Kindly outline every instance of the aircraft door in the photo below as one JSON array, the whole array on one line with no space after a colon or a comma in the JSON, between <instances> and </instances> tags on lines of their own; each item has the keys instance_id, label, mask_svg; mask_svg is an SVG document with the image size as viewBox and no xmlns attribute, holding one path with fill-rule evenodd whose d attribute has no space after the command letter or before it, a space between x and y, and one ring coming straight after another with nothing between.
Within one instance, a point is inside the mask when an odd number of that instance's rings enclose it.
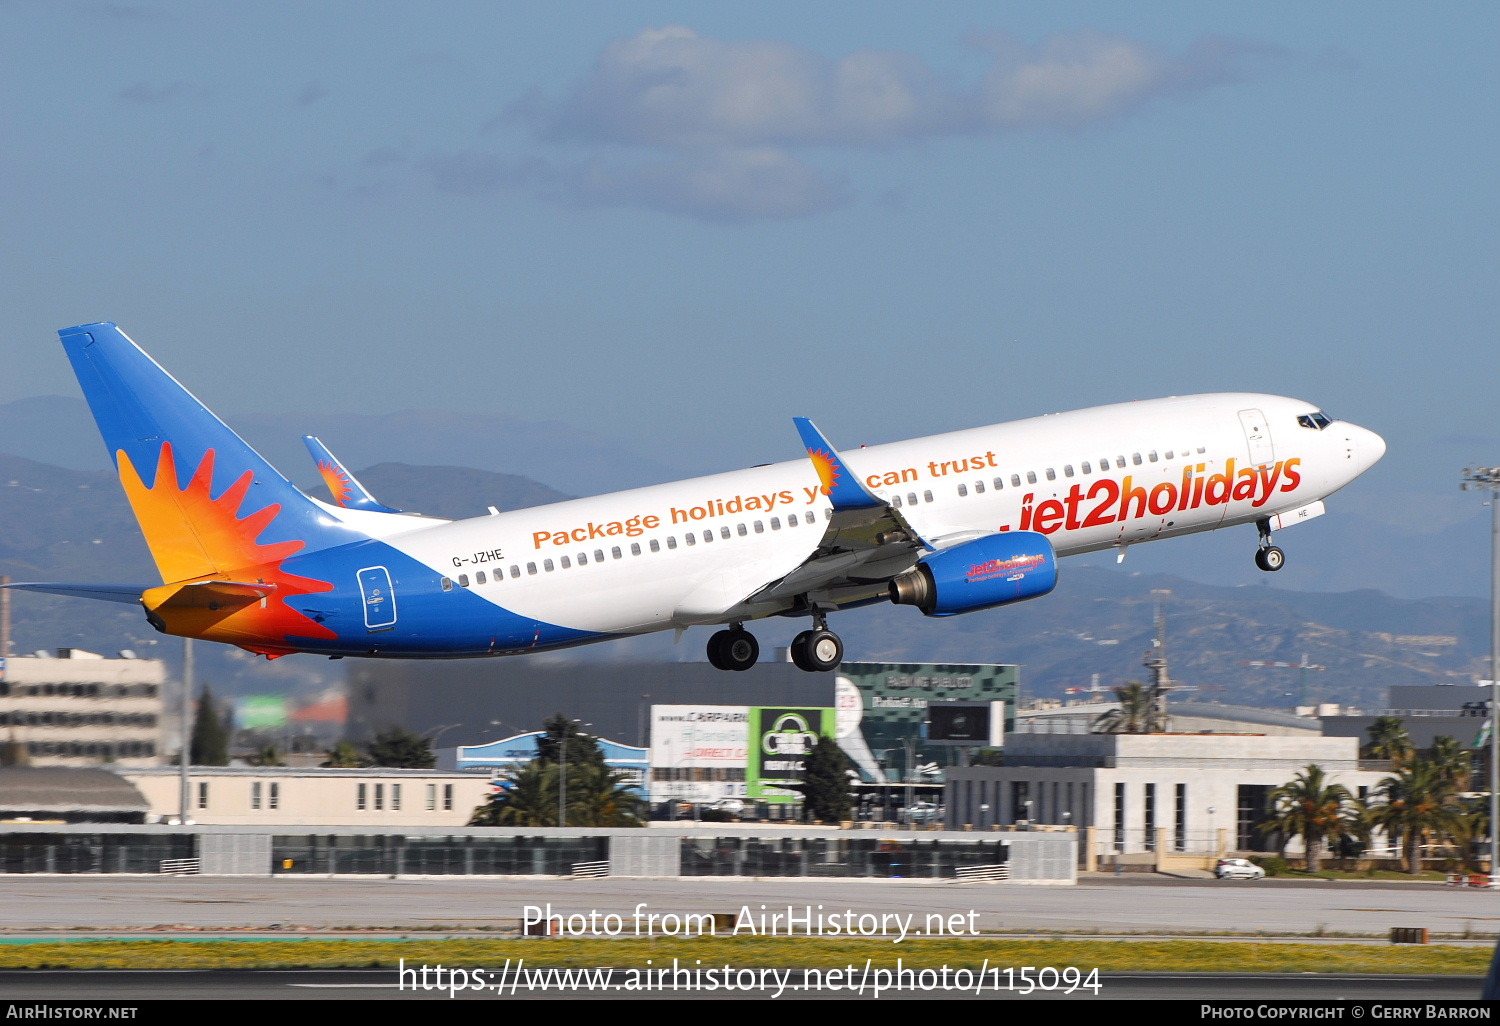
<instances>
[{"instance_id":1,"label":"aircraft door","mask_svg":"<svg viewBox=\"0 0 1500 1026\"><path fill-rule=\"evenodd\" d=\"M1274 449L1266 419L1260 410L1256 409L1239 410L1239 416L1246 439L1250 464L1258 466L1274 462Z\"/></svg>"},{"instance_id":2,"label":"aircraft door","mask_svg":"<svg viewBox=\"0 0 1500 1026\"><path fill-rule=\"evenodd\" d=\"M365 624L369 631L387 630L395 626L397 617L396 604L390 575L386 566L364 568L357 573L363 601Z\"/></svg>"}]
</instances>

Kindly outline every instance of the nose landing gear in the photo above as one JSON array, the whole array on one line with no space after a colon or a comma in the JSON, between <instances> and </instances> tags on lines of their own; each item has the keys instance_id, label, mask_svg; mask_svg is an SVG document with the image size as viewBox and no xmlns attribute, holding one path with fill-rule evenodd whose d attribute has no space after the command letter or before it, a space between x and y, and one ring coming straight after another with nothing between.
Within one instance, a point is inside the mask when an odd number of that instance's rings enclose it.
<instances>
[{"instance_id":1,"label":"nose landing gear","mask_svg":"<svg viewBox=\"0 0 1500 1026\"><path fill-rule=\"evenodd\" d=\"M1255 556L1255 562L1258 568L1264 571L1271 572L1280 570L1285 565L1285 554L1280 548L1272 544L1269 520L1261 519L1257 524L1259 535L1259 547Z\"/></svg>"}]
</instances>

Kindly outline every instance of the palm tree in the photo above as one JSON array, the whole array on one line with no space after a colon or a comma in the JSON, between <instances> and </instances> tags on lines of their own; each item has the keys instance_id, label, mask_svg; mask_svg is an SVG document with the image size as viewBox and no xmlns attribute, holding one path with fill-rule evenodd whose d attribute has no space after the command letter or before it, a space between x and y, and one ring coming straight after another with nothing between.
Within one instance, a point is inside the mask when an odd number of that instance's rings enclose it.
<instances>
[{"instance_id":1,"label":"palm tree","mask_svg":"<svg viewBox=\"0 0 1500 1026\"><path fill-rule=\"evenodd\" d=\"M1402 718L1387 715L1378 717L1368 729L1370 740L1364 750L1369 758L1390 760L1394 769L1398 770L1413 757L1415 750Z\"/></svg>"},{"instance_id":2,"label":"palm tree","mask_svg":"<svg viewBox=\"0 0 1500 1026\"><path fill-rule=\"evenodd\" d=\"M1446 736L1436 736L1428 753L1428 758L1437 768L1439 772L1453 787L1454 791L1468 791L1472 768L1470 753L1454 738Z\"/></svg>"},{"instance_id":3,"label":"palm tree","mask_svg":"<svg viewBox=\"0 0 1500 1026\"><path fill-rule=\"evenodd\" d=\"M600 765L583 764L576 770L570 768L567 781L568 801L568 821L571 825L602 827L628 827L641 826L640 811L643 802L636 792L625 786L626 773Z\"/></svg>"},{"instance_id":4,"label":"palm tree","mask_svg":"<svg viewBox=\"0 0 1500 1026\"><path fill-rule=\"evenodd\" d=\"M1424 835L1449 835L1457 825L1458 808L1454 802L1454 788L1432 761L1417 759L1394 775L1383 779L1375 789L1374 796L1379 801L1370 808L1370 822L1383 828L1393 840L1399 840L1409 873L1414 875L1420 872L1420 846Z\"/></svg>"},{"instance_id":5,"label":"palm tree","mask_svg":"<svg viewBox=\"0 0 1500 1026\"><path fill-rule=\"evenodd\" d=\"M502 790L486 805L477 807L469 825L557 826L558 821L558 771L556 766L533 760L520 766L509 769L502 781Z\"/></svg>"},{"instance_id":6,"label":"palm tree","mask_svg":"<svg viewBox=\"0 0 1500 1026\"><path fill-rule=\"evenodd\" d=\"M1092 730L1096 733L1126 733L1130 734L1151 733L1165 730L1167 725L1157 707L1153 688L1139 681L1129 681L1124 685L1113 689L1120 707L1104 712L1093 721Z\"/></svg>"},{"instance_id":7,"label":"palm tree","mask_svg":"<svg viewBox=\"0 0 1500 1026\"><path fill-rule=\"evenodd\" d=\"M1274 790L1270 796L1272 810L1269 818L1260 825L1262 830L1279 832L1288 838L1299 836L1304 839L1305 867L1310 873L1319 871L1322 852L1325 845L1361 835L1363 820L1358 802L1343 784L1329 783L1322 768L1315 764L1310 764L1291 781Z\"/></svg>"}]
</instances>

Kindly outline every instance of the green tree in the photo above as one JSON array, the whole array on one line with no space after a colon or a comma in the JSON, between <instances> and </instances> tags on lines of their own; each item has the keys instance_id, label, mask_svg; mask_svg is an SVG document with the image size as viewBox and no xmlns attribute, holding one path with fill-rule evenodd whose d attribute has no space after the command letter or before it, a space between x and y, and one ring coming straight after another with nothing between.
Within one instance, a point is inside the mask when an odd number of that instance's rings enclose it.
<instances>
[{"instance_id":1,"label":"green tree","mask_svg":"<svg viewBox=\"0 0 1500 1026\"><path fill-rule=\"evenodd\" d=\"M1420 872L1420 848L1424 838L1448 837L1458 825L1459 809L1454 799L1454 788L1434 763L1424 759L1415 759L1411 763L1380 782L1371 796L1377 800L1369 807L1370 822L1384 829L1388 836L1400 845L1408 872L1414 875Z\"/></svg>"},{"instance_id":2,"label":"green tree","mask_svg":"<svg viewBox=\"0 0 1500 1026\"><path fill-rule=\"evenodd\" d=\"M581 730L580 724L558 711L543 723L544 734L537 739L538 759L546 764L555 764L566 760L568 775L572 774L575 766L594 765L600 767L605 767L604 755L596 739Z\"/></svg>"},{"instance_id":3,"label":"green tree","mask_svg":"<svg viewBox=\"0 0 1500 1026\"><path fill-rule=\"evenodd\" d=\"M1324 846L1335 845L1347 838L1357 838L1363 833L1363 816L1359 803L1344 785L1329 782L1323 769L1315 764L1310 764L1291 781L1275 789L1270 796L1271 809L1269 817L1261 824L1261 830L1279 832L1288 838L1301 837L1304 843L1305 867L1309 872L1319 872Z\"/></svg>"},{"instance_id":4,"label":"green tree","mask_svg":"<svg viewBox=\"0 0 1500 1026\"><path fill-rule=\"evenodd\" d=\"M634 827L643 825L641 814L643 802L634 791L625 786L626 773L587 761L567 767L566 785L561 785L561 765L545 762L538 758L509 770L502 779L502 786L491 801L475 809L469 825L558 826L559 786L566 786L565 800L568 826Z\"/></svg>"},{"instance_id":5,"label":"green tree","mask_svg":"<svg viewBox=\"0 0 1500 1026\"><path fill-rule=\"evenodd\" d=\"M281 767L286 765L275 745L264 745L260 750L257 757L258 765L265 767Z\"/></svg>"},{"instance_id":6,"label":"green tree","mask_svg":"<svg viewBox=\"0 0 1500 1026\"><path fill-rule=\"evenodd\" d=\"M190 764L204 766L227 766L229 762L229 748L230 732L226 722L225 715L215 703L210 689L205 685L198 702L190 741Z\"/></svg>"},{"instance_id":7,"label":"green tree","mask_svg":"<svg viewBox=\"0 0 1500 1026\"><path fill-rule=\"evenodd\" d=\"M1167 726L1156 705L1153 689L1143 682L1133 680L1113 689L1120 707L1105 712L1094 720L1092 730L1096 733L1122 733L1135 734L1159 732L1165 730Z\"/></svg>"},{"instance_id":8,"label":"green tree","mask_svg":"<svg viewBox=\"0 0 1500 1026\"><path fill-rule=\"evenodd\" d=\"M800 792L803 797L803 814L805 819L827 822L838 822L852 818L852 810L855 800L851 790L849 772L853 765L835 739L819 736L808 750L803 761L803 779L801 783L783 785L786 789Z\"/></svg>"},{"instance_id":9,"label":"green tree","mask_svg":"<svg viewBox=\"0 0 1500 1026\"><path fill-rule=\"evenodd\" d=\"M1399 769L1414 756L1415 749L1403 721L1399 716L1379 716L1367 730L1371 738L1363 750L1367 758L1391 760L1393 769Z\"/></svg>"},{"instance_id":10,"label":"green tree","mask_svg":"<svg viewBox=\"0 0 1500 1026\"><path fill-rule=\"evenodd\" d=\"M429 769L435 765L436 757L428 740L397 726L377 733L375 739L367 745L370 758L375 766L398 768Z\"/></svg>"},{"instance_id":11,"label":"green tree","mask_svg":"<svg viewBox=\"0 0 1500 1026\"><path fill-rule=\"evenodd\" d=\"M627 775L622 771L591 763L582 765L576 772L570 764L567 777L568 825L599 827L642 827L641 811L644 804L638 793L626 786Z\"/></svg>"},{"instance_id":12,"label":"green tree","mask_svg":"<svg viewBox=\"0 0 1500 1026\"><path fill-rule=\"evenodd\" d=\"M522 765L510 768L502 779L501 788L489 802L476 808L469 825L556 826L558 821L558 770L556 766L543 763L539 758Z\"/></svg>"},{"instance_id":13,"label":"green tree","mask_svg":"<svg viewBox=\"0 0 1500 1026\"><path fill-rule=\"evenodd\" d=\"M367 761L354 744L348 741L340 741L331 749L327 753L327 760L320 764L323 768L360 768L367 765Z\"/></svg>"},{"instance_id":14,"label":"green tree","mask_svg":"<svg viewBox=\"0 0 1500 1026\"><path fill-rule=\"evenodd\" d=\"M1451 784L1455 792L1468 790L1472 769L1471 754L1455 738L1440 735L1434 738L1432 746L1427 752L1427 758L1437 769L1440 775Z\"/></svg>"}]
</instances>

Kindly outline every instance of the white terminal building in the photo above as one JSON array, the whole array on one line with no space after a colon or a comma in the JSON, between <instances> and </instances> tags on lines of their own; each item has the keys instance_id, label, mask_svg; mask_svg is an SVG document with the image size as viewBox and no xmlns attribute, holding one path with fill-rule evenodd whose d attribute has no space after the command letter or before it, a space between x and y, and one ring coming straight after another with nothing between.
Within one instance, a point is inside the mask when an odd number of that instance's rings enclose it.
<instances>
[{"instance_id":1,"label":"white terminal building","mask_svg":"<svg viewBox=\"0 0 1500 1026\"><path fill-rule=\"evenodd\" d=\"M54 655L0 658L0 744L23 744L30 763L36 766L96 766L103 761L128 766L156 766L164 761L163 687L167 676L162 660L104 656L74 648L60 648Z\"/></svg>"}]
</instances>

